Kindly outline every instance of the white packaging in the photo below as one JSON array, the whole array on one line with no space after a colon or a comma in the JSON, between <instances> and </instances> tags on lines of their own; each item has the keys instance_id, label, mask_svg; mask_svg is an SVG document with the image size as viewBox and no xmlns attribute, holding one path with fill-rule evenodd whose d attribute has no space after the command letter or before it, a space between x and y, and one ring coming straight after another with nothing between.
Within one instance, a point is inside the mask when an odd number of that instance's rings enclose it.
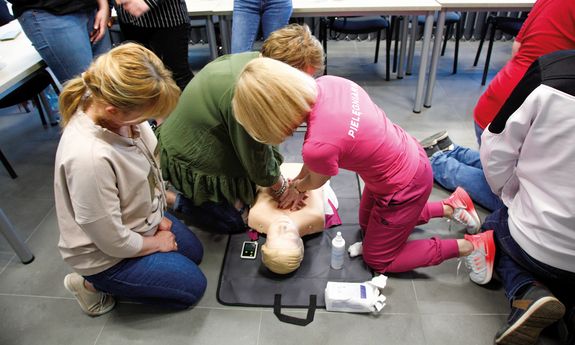
<instances>
[{"instance_id":1,"label":"white packaging","mask_svg":"<svg viewBox=\"0 0 575 345\"><path fill-rule=\"evenodd\" d=\"M336 237L332 240L331 259L331 267L334 269L340 269L343 267L345 254L346 250L345 249L345 241L341 235L341 232L337 232Z\"/></svg>"},{"instance_id":2,"label":"white packaging","mask_svg":"<svg viewBox=\"0 0 575 345\"><path fill-rule=\"evenodd\" d=\"M381 311L385 305L386 297L380 292L386 285L387 277L384 275L379 275L371 280L363 283L328 282L325 291L326 311L348 312L365 313L376 313Z\"/></svg>"}]
</instances>

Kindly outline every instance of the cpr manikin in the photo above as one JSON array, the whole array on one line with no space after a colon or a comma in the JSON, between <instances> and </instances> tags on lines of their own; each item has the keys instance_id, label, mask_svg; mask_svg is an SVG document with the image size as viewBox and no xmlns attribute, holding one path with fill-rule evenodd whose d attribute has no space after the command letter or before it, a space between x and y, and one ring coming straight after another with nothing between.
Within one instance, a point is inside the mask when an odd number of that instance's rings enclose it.
<instances>
[{"instance_id":1,"label":"cpr manikin","mask_svg":"<svg viewBox=\"0 0 575 345\"><path fill-rule=\"evenodd\" d=\"M268 188L259 188L256 200L249 213L248 225L258 232L267 234L266 243L261 247L262 261L267 268L273 272L279 274L291 273L299 267L304 255L304 246L301 237L307 235L319 232L331 225L339 224L339 219L336 212L337 202L335 195L328 183L321 188L307 192L306 205L299 210L279 209ZM292 177L297 175L302 167L302 163L286 163L281 166L282 174L286 177ZM326 227L326 217L329 219Z\"/></svg>"}]
</instances>

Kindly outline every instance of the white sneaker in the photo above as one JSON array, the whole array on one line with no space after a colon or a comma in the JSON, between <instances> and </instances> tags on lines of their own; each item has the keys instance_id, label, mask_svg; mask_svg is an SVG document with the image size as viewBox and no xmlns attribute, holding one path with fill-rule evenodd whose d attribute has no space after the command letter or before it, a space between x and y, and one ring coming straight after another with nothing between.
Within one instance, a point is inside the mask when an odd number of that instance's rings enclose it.
<instances>
[{"instance_id":1,"label":"white sneaker","mask_svg":"<svg viewBox=\"0 0 575 345\"><path fill-rule=\"evenodd\" d=\"M72 293L77 300L82 310L87 314L91 316L98 316L106 313L113 309L115 305L115 300L111 295L101 292L93 292L87 289L84 285L84 278L80 275L76 273L69 273L64 280L64 285L67 290Z\"/></svg>"},{"instance_id":2,"label":"white sneaker","mask_svg":"<svg viewBox=\"0 0 575 345\"><path fill-rule=\"evenodd\" d=\"M471 280L477 284L482 285L486 284L491 280L494 267L495 253L496 249L493 236L493 230L489 230L475 235L465 235L464 238L473 244L474 249L472 253L464 258L465 264L470 271L469 276Z\"/></svg>"}]
</instances>

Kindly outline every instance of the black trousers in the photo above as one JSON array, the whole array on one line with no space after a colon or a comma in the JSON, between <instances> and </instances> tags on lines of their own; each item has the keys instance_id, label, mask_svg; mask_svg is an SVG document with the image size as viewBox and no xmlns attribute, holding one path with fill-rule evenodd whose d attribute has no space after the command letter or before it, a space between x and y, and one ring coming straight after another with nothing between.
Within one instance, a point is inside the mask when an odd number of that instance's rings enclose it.
<instances>
[{"instance_id":1,"label":"black trousers","mask_svg":"<svg viewBox=\"0 0 575 345\"><path fill-rule=\"evenodd\" d=\"M190 27L187 23L176 27L168 28L144 28L125 23L120 23L120 27L125 41L133 41L141 44L154 52L163 62L168 69L173 72L173 77L180 89L184 89L189 82L194 77L188 62L188 47Z\"/></svg>"}]
</instances>

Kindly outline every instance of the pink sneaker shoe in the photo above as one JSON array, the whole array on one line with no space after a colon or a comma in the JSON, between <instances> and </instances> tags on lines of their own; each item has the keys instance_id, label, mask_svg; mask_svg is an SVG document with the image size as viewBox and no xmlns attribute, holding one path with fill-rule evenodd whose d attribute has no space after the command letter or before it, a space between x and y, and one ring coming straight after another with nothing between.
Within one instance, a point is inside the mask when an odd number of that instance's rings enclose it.
<instances>
[{"instance_id":1,"label":"pink sneaker shoe","mask_svg":"<svg viewBox=\"0 0 575 345\"><path fill-rule=\"evenodd\" d=\"M472 281L480 285L486 284L491 280L493 272L495 253L496 250L493 235L493 230L489 230L475 235L465 235L464 238L472 243L474 248L473 252L464 258L465 264L470 270L469 276Z\"/></svg>"},{"instance_id":2,"label":"pink sneaker shoe","mask_svg":"<svg viewBox=\"0 0 575 345\"><path fill-rule=\"evenodd\" d=\"M465 225L466 229L469 234L475 234L479 231L481 223L478 215L474 207L474 205L468 193L462 187L457 187L455 191L448 198L443 201L443 204L447 205L453 208L453 212L451 219Z\"/></svg>"}]
</instances>

